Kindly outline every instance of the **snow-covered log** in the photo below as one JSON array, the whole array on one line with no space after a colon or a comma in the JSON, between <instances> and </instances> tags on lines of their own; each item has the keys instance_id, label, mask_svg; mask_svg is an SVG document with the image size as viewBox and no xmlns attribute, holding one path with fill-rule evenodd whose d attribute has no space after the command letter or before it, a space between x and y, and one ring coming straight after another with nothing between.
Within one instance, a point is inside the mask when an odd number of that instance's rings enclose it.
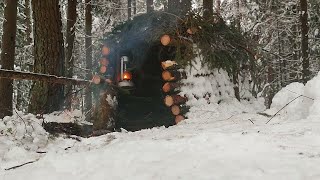
<instances>
[{"instance_id":1,"label":"snow-covered log","mask_svg":"<svg viewBox=\"0 0 320 180\"><path fill-rule=\"evenodd\" d=\"M10 79L21 80L27 80L40 81L44 81L50 83L62 84L66 85L70 84L75 85L82 85L86 86L90 84L91 82L92 81L81 79L75 79L63 77L59 77L54 75L45 74L28 72L17 71L0 69L0 78Z\"/></svg>"}]
</instances>

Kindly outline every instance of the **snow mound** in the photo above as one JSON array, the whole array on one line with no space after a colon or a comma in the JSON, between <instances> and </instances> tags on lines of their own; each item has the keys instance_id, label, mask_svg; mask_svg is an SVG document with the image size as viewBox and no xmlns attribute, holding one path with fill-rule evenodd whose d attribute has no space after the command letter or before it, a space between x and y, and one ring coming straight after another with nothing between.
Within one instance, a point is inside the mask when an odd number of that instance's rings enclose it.
<instances>
[{"instance_id":1,"label":"snow mound","mask_svg":"<svg viewBox=\"0 0 320 180\"><path fill-rule=\"evenodd\" d=\"M41 125L42 122L33 115L31 114L23 115L19 113L11 117L6 117L0 121L0 168L6 167L24 162L26 159L30 159L37 158L39 154L35 153L48 145L48 134Z\"/></svg>"},{"instance_id":2,"label":"snow mound","mask_svg":"<svg viewBox=\"0 0 320 180\"><path fill-rule=\"evenodd\" d=\"M198 118L202 119L212 120L230 117L230 116L243 113L244 112L251 112L262 111L266 108L263 104L264 99L258 99L254 98L248 90L248 83L241 85L240 90L241 98L245 99L240 102L236 99L233 87L234 87L232 80L226 71L222 69L218 69L212 70L209 69L201 63L201 57L196 57L191 67L187 67L186 70L188 73L188 78L182 82L186 85L181 88L181 95L185 95L188 99L187 105L191 107L190 111L187 115L189 119L193 119Z\"/></svg>"},{"instance_id":3,"label":"snow mound","mask_svg":"<svg viewBox=\"0 0 320 180\"><path fill-rule=\"evenodd\" d=\"M305 87L302 83L292 83L287 86L278 92L273 99L270 111L274 113L275 112L286 106L284 109L279 112L280 116L279 118L290 120L295 120L315 118L320 118L320 90L319 92L320 86L320 71L318 75L306 83Z\"/></svg>"}]
</instances>

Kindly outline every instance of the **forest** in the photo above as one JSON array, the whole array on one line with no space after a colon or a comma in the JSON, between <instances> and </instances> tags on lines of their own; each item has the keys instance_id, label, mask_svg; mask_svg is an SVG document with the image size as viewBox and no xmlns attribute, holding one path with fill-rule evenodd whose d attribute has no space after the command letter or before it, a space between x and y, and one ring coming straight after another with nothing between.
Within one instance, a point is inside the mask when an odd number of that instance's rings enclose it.
<instances>
[{"instance_id":1,"label":"forest","mask_svg":"<svg viewBox=\"0 0 320 180\"><path fill-rule=\"evenodd\" d=\"M80 2L74 1L53 1L45 4L35 1L26 0L24 1L5 1L0 4L0 11L2 22L1 31L1 68L4 69L55 75L63 77L84 79L91 80L91 76L99 58L103 37L116 26L142 13L149 13L153 11L163 11L181 16L191 12L203 13L203 17L217 15L222 18L230 28L234 28L244 37L241 43L245 46L249 53L254 59L251 65L243 63L241 67L254 66L251 70L252 92L255 96L258 92L263 92L266 99L266 105L270 108L271 101L275 93L292 82L301 82L305 83L319 71L319 2L314 0L306 1L279 1L274 0L258 1L248 0L210 1L161 1L111 1L113 0ZM83 90L71 85L48 85L47 83L34 81L1 79L0 87L1 91L0 117L12 115L14 110L38 114L49 113L66 108L81 108L86 112L92 108L92 98L89 89ZM238 57L240 61L247 61L251 57ZM212 66L212 68L219 68L219 66Z\"/></svg>"},{"instance_id":2,"label":"forest","mask_svg":"<svg viewBox=\"0 0 320 180\"><path fill-rule=\"evenodd\" d=\"M77 176L83 179L90 173L86 165L71 163L80 161L79 153L97 152L88 157L88 166L93 165L99 154L104 154L102 164L110 169L111 177L118 179L200 179L216 178L221 179L254 179L263 175L263 179L275 178L280 179L290 174L290 179L305 179L320 178L314 165L319 163L319 123L320 93L320 1L316 0L2 0L0 6L0 165L0 178L11 179L21 178L31 169L48 164L33 174L33 180L41 177L44 172L52 173L53 180L58 175L50 171L50 165L58 170L63 168L63 157L67 151L72 155L65 160L70 166L66 168L66 177L76 177L71 171L78 172ZM239 156L235 157L248 169L248 173L240 173L242 169L232 163L232 148L229 144L237 145ZM189 169L197 166L192 157L200 145L214 150L220 157L200 149L194 159L201 159L197 173ZM149 173L139 172L155 164L151 162L159 162L158 166L167 169L168 173L160 174L152 169ZM165 168L171 164L171 155L175 166L183 167L180 175ZM205 165L219 161L221 165L213 165L217 170L217 176L211 175ZM122 166L116 163L119 159L124 162L124 168L136 167L138 172L132 170L119 176ZM97 173L88 179L95 179L108 177L97 167ZM141 143L141 147L146 153L146 159L140 159L140 148L131 142ZM288 162L288 169L281 171L282 161ZM262 166L261 173L255 164L255 159L262 160L257 163ZM236 169L230 176L226 175L229 167ZM43 160L52 149L55 155ZM304 163L314 167L309 169L298 165ZM53 162L54 156L59 157L59 161ZM281 150L293 156L282 155ZM275 164L274 168L263 163ZM128 149L117 154L121 148ZM181 153L172 155L168 151ZM115 153L118 157L108 157ZM141 164L134 166L135 160ZM246 153L257 154L253 157Z\"/></svg>"}]
</instances>

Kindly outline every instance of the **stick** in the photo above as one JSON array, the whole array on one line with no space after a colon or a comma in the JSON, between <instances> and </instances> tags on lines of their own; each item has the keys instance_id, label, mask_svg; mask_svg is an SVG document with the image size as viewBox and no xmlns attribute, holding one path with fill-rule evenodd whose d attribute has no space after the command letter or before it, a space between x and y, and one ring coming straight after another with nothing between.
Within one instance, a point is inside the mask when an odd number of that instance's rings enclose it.
<instances>
[{"instance_id":1,"label":"stick","mask_svg":"<svg viewBox=\"0 0 320 180\"><path fill-rule=\"evenodd\" d=\"M27 80L44 81L50 83L54 83L68 85L66 84L78 85L82 85L86 86L90 85L91 81L80 79L75 79L63 77L59 77L54 75L45 74L28 72L17 71L0 69L0 78L10 79L23 80Z\"/></svg>"},{"instance_id":2,"label":"stick","mask_svg":"<svg viewBox=\"0 0 320 180\"><path fill-rule=\"evenodd\" d=\"M299 95L299 96L295 98L289 102L283 107L272 116L266 123L267 124L282 110L286 107L291 103L297 99L303 96L304 95Z\"/></svg>"},{"instance_id":3,"label":"stick","mask_svg":"<svg viewBox=\"0 0 320 180\"><path fill-rule=\"evenodd\" d=\"M27 162L19 165L8 168L4 169L7 170L12 170L23 166L29 164L33 163L38 161L40 159L35 159L37 160Z\"/></svg>"}]
</instances>

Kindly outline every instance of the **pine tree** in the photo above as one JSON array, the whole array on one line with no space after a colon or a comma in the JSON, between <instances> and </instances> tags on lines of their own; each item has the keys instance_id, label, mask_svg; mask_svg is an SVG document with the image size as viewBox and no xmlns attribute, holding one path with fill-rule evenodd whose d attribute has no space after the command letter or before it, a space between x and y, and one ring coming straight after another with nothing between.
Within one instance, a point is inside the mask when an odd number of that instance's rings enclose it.
<instances>
[{"instance_id":1,"label":"pine tree","mask_svg":"<svg viewBox=\"0 0 320 180\"><path fill-rule=\"evenodd\" d=\"M85 41L86 59L86 69L91 70L92 68L92 25L92 1L90 0L86 0L85 3L86 3L85 12L85 30L86 36ZM85 107L86 111L90 111L92 107L92 93L90 88L88 87L86 91L85 102ZM89 71L88 70L86 79L91 79L91 71Z\"/></svg>"},{"instance_id":2,"label":"pine tree","mask_svg":"<svg viewBox=\"0 0 320 180\"><path fill-rule=\"evenodd\" d=\"M309 79L310 81L309 59L309 55L308 48L309 50L308 37L309 28L308 23L308 4L307 0L300 0L300 6L301 10L300 13L301 31L301 44L302 62L302 69L303 67L302 74L302 81L305 85Z\"/></svg>"},{"instance_id":3,"label":"pine tree","mask_svg":"<svg viewBox=\"0 0 320 180\"><path fill-rule=\"evenodd\" d=\"M0 47L2 48L1 55L1 68L6 69L13 70L14 67L15 49L16 30L17 28L16 24L17 20L17 5L18 1L16 0L5 0L4 18L5 20L3 24L2 46ZM8 116L12 115L12 111L13 105L12 106L13 94L13 82L12 80L2 79L0 77L0 118L3 118L4 116Z\"/></svg>"},{"instance_id":4,"label":"pine tree","mask_svg":"<svg viewBox=\"0 0 320 180\"><path fill-rule=\"evenodd\" d=\"M35 59L34 68L34 72L54 75L61 76L64 74L64 52L62 31L62 26L59 2L59 0L52 0L48 1L38 0L32 0L32 4L34 23L34 53ZM61 109L64 94L62 85L46 83L47 82L35 82L32 87L31 92L31 96L29 108L29 112L38 114L41 113L49 113Z\"/></svg>"},{"instance_id":5,"label":"pine tree","mask_svg":"<svg viewBox=\"0 0 320 180\"><path fill-rule=\"evenodd\" d=\"M75 32L75 25L77 17L77 8L76 10L77 5L77 1L75 0L68 0L67 15L67 24L66 43L66 66L67 68L66 73L66 77L72 78L73 74L74 59L73 52L74 48ZM71 107L71 98L72 86L70 85L69 84L66 88L67 97L66 100L67 100L66 105L69 110Z\"/></svg>"}]
</instances>

